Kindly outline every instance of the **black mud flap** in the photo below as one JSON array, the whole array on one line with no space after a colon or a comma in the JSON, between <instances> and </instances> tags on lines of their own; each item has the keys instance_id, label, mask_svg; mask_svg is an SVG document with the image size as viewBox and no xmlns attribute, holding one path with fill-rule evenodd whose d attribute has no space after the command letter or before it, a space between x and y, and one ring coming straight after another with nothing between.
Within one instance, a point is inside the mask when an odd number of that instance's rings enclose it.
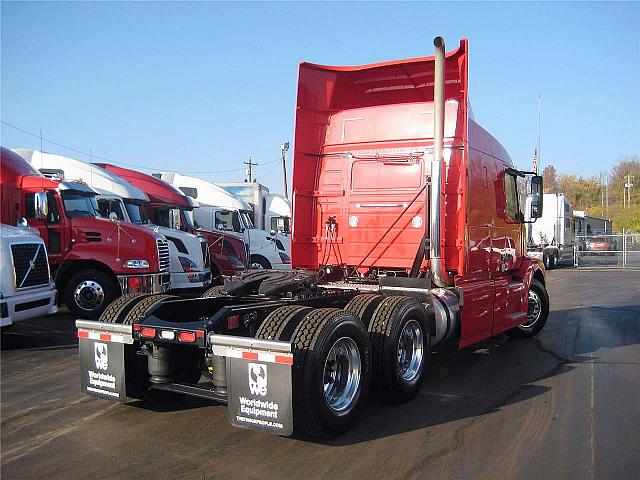
<instances>
[{"instance_id":1,"label":"black mud flap","mask_svg":"<svg viewBox=\"0 0 640 480\"><path fill-rule=\"evenodd\" d=\"M293 434L292 381L292 373L293 357L290 343L277 341L262 340L251 338L211 334L208 339L214 354L226 357L228 411L230 423L235 426L287 436Z\"/></svg>"},{"instance_id":2,"label":"black mud flap","mask_svg":"<svg viewBox=\"0 0 640 480\"><path fill-rule=\"evenodd\" d=\"M94 321L76 320L76 326L78 330L80 366L81 376L81 386L83 393L103 399L126 401L125 356L125 349L126 345L133 343L131 325L112 324Z\"/></svg>"}]
</instances>

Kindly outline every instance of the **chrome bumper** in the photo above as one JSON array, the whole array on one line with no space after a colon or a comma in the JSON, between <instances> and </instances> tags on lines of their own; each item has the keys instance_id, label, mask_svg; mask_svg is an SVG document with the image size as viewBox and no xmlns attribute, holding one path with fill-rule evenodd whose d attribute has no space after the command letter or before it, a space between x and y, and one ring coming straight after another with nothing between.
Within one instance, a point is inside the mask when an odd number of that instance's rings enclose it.
<instances>
[{"instance_id":1,"label":"chrome bumper","mask_svg":"<svg viewBox=\"0 0 640 480\"><path fill-rule=\"evenodd\" d=\"M170 289L170 273L166 272L164 273L133 275L117 275L122 294L135 293L143 293L158 294L166 292Z\"/></svg>"}]
</instances>

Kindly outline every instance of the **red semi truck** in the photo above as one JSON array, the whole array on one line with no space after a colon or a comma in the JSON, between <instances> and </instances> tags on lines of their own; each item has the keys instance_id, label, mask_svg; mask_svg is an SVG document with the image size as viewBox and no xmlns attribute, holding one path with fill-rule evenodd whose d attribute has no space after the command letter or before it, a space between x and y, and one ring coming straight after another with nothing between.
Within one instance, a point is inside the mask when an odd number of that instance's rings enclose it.
<instances>
[{"instance_id":1,"label":"red semi truck","mask_svg":"<svg viewBox=\"0 0 640 480\"><path fill-rule=\"evenodd\" d=\"M60 298L77 318L97 318L116 297L129 293L159 294L167 290L170 285L168 245L164 237L146 229L134 225L117 223L99 217L94 191L85 184L74 182L61 182L44 178L24 159L10 150L3 147L1 153L1 223L15 225L20 218L26 218L29 226L37 228L46 245L50 266Z\"/></svg>"},{"instance_id":2,"label":"red semi truck","mask_svg":"<svg viewBox=\"0 0 640 480\"><path fill-rule=\"evenodd\" d=\"M96 163L96 165L120 177L146 193L150 200L149 204L145 204L147 215L155 224L180 229L189 233L200 235L206 239L209 251L213 283L221 282L221 275L227 276L236 274L245 269L248 261L246 246L242 240L234 237L198 228L194 220L192 201L184 193L165 182L153 176L122 167L115 166L110 164Z\"/></svg>"},{"instance_id":3,"label":"red semi truck","mask_svg":"<svg viewBox=\"0 0 640 480\"><path fill-rule=\"evenodd\" d=\"M347 431L358 417L369 392L388 402L403 403L415 397L429 373L429 352L463 347L503 332L515 337L534 337L547 322L549 306L542 263L524 255L524 218L539 218L542 211L542 178L516 169L502 145L476 123L468 107L468 59L466 39L452 52L445 54L443 38L435 38L435 56L354 67L332 67L301 63L299 69L295 133L293 192L292 272L261 271L247 273L226 281L216 297L183 300L123 299L123 305L135 305L136 315L119 314L105 315L102 322L78 322L83 389L97 397L124 400L128 396L161 402L167 392L199 396L227 403L231 424L289 436L294 430L315 437L331 437ZM114 363L110 368L96 352L108 352ZM95 383L100 372L108 374L109 385Z\"/></svg>"}]
</instances>

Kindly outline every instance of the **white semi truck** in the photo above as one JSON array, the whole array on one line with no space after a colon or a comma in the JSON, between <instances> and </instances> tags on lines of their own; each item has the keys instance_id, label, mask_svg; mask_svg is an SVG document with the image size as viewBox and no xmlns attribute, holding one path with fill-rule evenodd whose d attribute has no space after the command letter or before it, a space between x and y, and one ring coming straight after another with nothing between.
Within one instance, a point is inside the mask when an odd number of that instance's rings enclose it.
<instances>
[{"instance_id":1,"label":"white semi truck","mask_svg":"<svg viewBox=\"0 0 640 480\"><path fill-rule=\"evenodd\" d=\"M15 322L35 317L57 313L57 292L54 284L50 277L50 272L48 258L44 241L36 234L27 228L20 228L2 224L0 230L0 325L3 332L11 327Z\"/></svg>"},{"instance_id":2,"label":"white semi truck","mask_svg":"<svg viewBox=\"0 0 640 480\"><path fill-rule=\"evenodd\" d=\"M255 227L252 218L254 214L250 205L235 197L225 189L206 181L192 177L175 173L164 172L153 175L157 177L179 189L188 196L196 200L199 206L194 209L194 215L198 224L205 229L216 230L239 236L249 245L250 265L253 268L280 269L290 269L290 257L285 246L284 240L289 238L274 232L269 232Z\"/></svg>"},{"instance_id":3,"label":"white semi truck","mask_svg":"<svg viewBox=\"0 0 640 480\"><path fill-rule=\"evenodd\" d=\"M111 218L112 213L116 215L118 220L137 224L156 231L168 240L170 260L171 290L182 290L203 288L211 284L211 272L209 266L209 257L204 238L173 228L154 225L145 217L142 205L149 202L149 198L144 192L118 176L99 167L68 157L26 149L13 149L17 153L28 161L45 176L62 180L76 180L87 184L99 194L96 198L101 215L106 218Z\"/></svg>"},{"instance_id":4,"label":"white semi truck","mask_svg":"<svg viewBox=\"0 0 640 480\"><path fill-rule=\"evenodd\" d=\"M252 218L256 228L276 233L284 246L287 253L290 253L290 232L291 204L289 200L282 195L270 193L269 189L258 182L233 182L229 183L217 183L217 185L223 188L236 198L250 205L253 213Z\"/></svg>"},{"instance_id":5,"label":"white semi truck","mask_svg":"<svg viewBox=\"0 0 640 480\"><path fill-rule=\"evenodd\" d=\"M573 261L574 253L576 246L576 233L572 207L567 196L561 193L546 193L543 197L543 210L542 217L535 222L527 225L527 252L529 256L543 260L546 269L553 269L562 261Z\"/></svg>"}]
</instances>

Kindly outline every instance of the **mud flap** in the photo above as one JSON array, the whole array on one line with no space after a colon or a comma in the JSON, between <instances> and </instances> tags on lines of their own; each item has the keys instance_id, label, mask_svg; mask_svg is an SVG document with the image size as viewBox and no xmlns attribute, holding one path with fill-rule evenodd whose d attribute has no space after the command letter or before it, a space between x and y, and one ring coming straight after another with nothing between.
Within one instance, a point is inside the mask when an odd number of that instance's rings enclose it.
<instances>
[{"instance_id":1,"label":"mud flap","mask_svg":"<svg viewBox=\"0 0 640 480\"><path fill-rule=\"evenodd\" d=\"M133 343L131 325L125 325L83 320L76 320L76 326L78 330L81 382L82 393L104 399L126 401L125 356L125 346Z\"/></svg>"},{"instance_id":2,"label":"mud flap","mask_svg":"<svg viewBox=\"0 0 640 480\"><path fill-rule=\"evenodd\" d=\"M267 432L285 436L291 435L293 431L292 382L293 357L290 343L250 338L211 334L208 339L215 355L226 357L227 392L229 421L234 426Z\"/></svg>"}]
</instances>

